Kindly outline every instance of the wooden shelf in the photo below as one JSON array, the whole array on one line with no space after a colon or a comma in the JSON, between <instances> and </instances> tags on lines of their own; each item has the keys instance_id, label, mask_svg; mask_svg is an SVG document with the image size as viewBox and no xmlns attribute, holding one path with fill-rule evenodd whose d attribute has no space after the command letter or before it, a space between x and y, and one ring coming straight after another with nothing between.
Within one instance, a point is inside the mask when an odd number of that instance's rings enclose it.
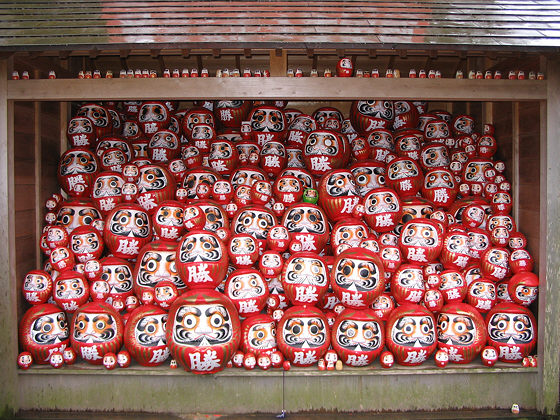
<instances>
[{"instance_id":1,"label":"wooden shelf","mask_svg":"<svg viewBox=\"0 0 560 420\"><path fill-rule=\"evenodd\" d=\"M547 82L535 80L419 79L400 78L396 79L346 78L303 78L272 77L268 78L166 78L144 79L65 79L15 80L7 81L7 100L61 101L100 100L139 100L163 98L170 100L258 99L263 100L285 99L298 100L327 100L384 99L407 99L469 101L526 101L545 100L547 96Z\"/></svg>"}]
</instances>

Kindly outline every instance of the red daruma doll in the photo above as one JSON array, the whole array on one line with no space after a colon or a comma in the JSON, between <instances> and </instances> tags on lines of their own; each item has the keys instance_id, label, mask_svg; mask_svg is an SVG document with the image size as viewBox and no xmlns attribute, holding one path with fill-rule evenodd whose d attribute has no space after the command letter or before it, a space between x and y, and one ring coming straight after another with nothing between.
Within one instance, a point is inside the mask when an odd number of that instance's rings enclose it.
<instances>
[{"instance_id":1,"label":"red daruma doll","mask_svg":"<svg viewBox=\"0 0 560 420\"><path fill-rule=\"evenodd\" d=\"M378 233L388 232L394 229L400 220L402 213L402 205L400 200L395 191L389 188L377 188L370 191L364 198L364 204L365 212L363 218L372 230Z\"/></svg>"},{"instance_id":2,"label":"red daruma doll","mask_svg":"<svg viewBox=\"0 0 560 420\"><path fill-rule=\"evenodd\" d=\"M81 358L91 364L97 365L101 365L103 361L103 357L107 352L115 353L119 351L123 343L123 336L124 332L123 323L120 316L112 306L98 302L90 302L77 310L73 318L71 329L71 339L72 347Z\"/></svg>"},{"instance_id":3,"label":"red daruma doll","mask_svg":"<svg viewBox=\"0 0 560 420\"><path fill-rule=\"evenodd\" d=\"M306 252L296 252L284 264L281 279L284 290L291 303L295 305L316 305L322 298L328 290L329 275L329 271L325 260L316 253Z\"/></svg>"},{"instance_id":4,"label":"red daruma doll","mask_svg":"<svg viewBox=\"0 0 560 420\"><path fill-rule=\"evenodd\" d=\"M56 351L61 352L69 345L69 330L66 315L61 309L54 305L50 304L42 304L34 306L27 310L22 319L19 326L19 341L24 351L31 353L34 362L40 364L49 364L51 354Z\"/></svg>"},{"instance_id":5,"label":"red daruma doll","mask_svg":"<svg viewBox=\"0 0 560 420\"><path fill-rule=\"evenodd\" d=\"M385 333L383 324L371 309L358 310L354 309L345 309L337 318L332 327L331 340L332 346L342 361L346 365L355 367L364 366L371 364L383 349L385 342Z\"/></svg>"},{"instance_id":6,"label":"red daruma doll","mask_svg":"<svg viewBox=\"0 0 560 420\"><path fill-rule=\"evenodd\" d=\"M318 186L319 192L319 205L322 207L330 221L336 222L345 218L351 217L355 206L357 205L360 199L360 195L357 186L353 173L349 170L345 169L341 169L326 173L321 179Z\"/></svg>"},{"instance_id":7,"label":"red daruma doll","mask_svg":"<svg viewBox=\"0 0 560 420\"><path fill-rule=\"evenodd\" d=\"M388 348L393 354L398 364L408 366L414 366L419 365L429 358L435 350L437 345L436 338L435 320L433 314L427 309L419 305L411 304L407 303L394 310L389 317L386 327L387 335L386 343Z\"/></svg>"},{"instance_id":8,"label":"red daruma doll","mask_svg":"<svg viewBox=\"0 0 560 420\"><path fill-rule=\"evenodd\" d=\"M460 364L470 363L480 353L486 342L487 336L484 320L478 311L470 305L462 303L453 303L444 306L438 316L437 321L438 348L443 349L447 349L449 356L449 361Z\"/></svg>"},{"instance_id":9,"label":"red daruma doll","mask_svg":"<svg viewBox=\"0 0 560 420\"><path fill-rule=\"evenodd\" d=\"M209 231L203 230L195 230L184 235L177 249L176 256L176 261L177 269L181 278L187 287L192 288L214 288L218 286L226 276L228 263L227 249L217 235Z\"/></svg>"},{"instance_id":10,"label":"red daruma doll","mask_svg":"<svg viewBox=\"0 0 560 420\"><path fill-rule=\"evenodd\" d=\"M294 306L286 310L277 327L277 335L278 347L285 357L292 365L300 367L311 366L318 362L320 358L324 356L327 351L330 344L330 333L326 316L320 309L312 306Z\"/></svg>"},{"instance_id":11,"label":"red daruma doll","mask_svg":"<svg viewBox=\"0 0 560 420\"><path fill-rule=\"evenodd\" d=\"M169 356L169 351L166 345L166 326L168 315L165 310L152 305L142 305L134 310L131 315L126 324L124 332L124 344L131 357L143 366L157 366L164 362Z\"/></svg>"},{"instance_id":12,"label":"red daruma doll","mask_svg":"<svg viewBox=\"0 0 560 420\"><path fill-rule=\"evenodd\" d=\"M411 220L404 224L399 241L399 245L403 252L404 257L411 263L424 264L434 262L441 252L443 244L442 237L442 233L439 225L435 220L421 218Z\"/></svg>"},{"instance_id":13,"label":"red daruma doll","mask_svg":"<svg viewBox=\"0 0 560 420\"><path fill-rule=\"evenodd\" d=\"M331 285L336 296L340 300L342 304L349 308L360 309L364 309L370 306L383 292L385 288L385 274L383 264L380 258L373 252L364 248L349 248L338 255L333 264L331 275Z\"/></svg>"},{"instance_id":14,"label":"red daruma doll","mask_svg":"<svg viewBox=\"0 0 560 420\"><path fill-rule=\"evenodd\" d=\"M537 336L537 324L535 318L530 310L522 306L511 303L500 303L491 310L486 317L486 325L488 336L488 342L498 350L498 360L511 363L520 363L524 357L530 355L536 346Z\"/></svg>"},{"instance_id":15,"label":"red daruma doll","mask_svg":"<svg viewBox=\"0 0 560 420\"><path fill-rule=\"evenodd\" d=\"M167 342L171 355L185 370L198 374L212 374L224 369L233 356L241 341L241 328L238 314L231 300L219 292L210 289L189 290L176 300L170 308L166 331Z\"/></svg>"}]
</instances>

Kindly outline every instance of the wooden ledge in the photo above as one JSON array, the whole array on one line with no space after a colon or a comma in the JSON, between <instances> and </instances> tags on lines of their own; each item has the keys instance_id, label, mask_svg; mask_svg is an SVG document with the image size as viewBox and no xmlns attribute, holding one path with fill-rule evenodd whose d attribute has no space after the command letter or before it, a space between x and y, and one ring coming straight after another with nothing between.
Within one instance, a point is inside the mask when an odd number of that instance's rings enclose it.
<instances>
[{"instance_id":1,"label":"wooden ledge","mask_svg":"<svg viewBox=\"0 0 560 420\"><path fill-rule=\"evenodd\" d=\"M538 80L488 80L466 79L354 78L297 78L289 77L249 78L210 78L101 79L68 79L8 80L7 100L66 101L75 101L140 100L162 98L169 100L190 100L245 99L272 100L276 99L301 100L313 100L398 99L450 101L524 101L546 100L547 96L547 82Z\"/></svg>"}]
</instances>

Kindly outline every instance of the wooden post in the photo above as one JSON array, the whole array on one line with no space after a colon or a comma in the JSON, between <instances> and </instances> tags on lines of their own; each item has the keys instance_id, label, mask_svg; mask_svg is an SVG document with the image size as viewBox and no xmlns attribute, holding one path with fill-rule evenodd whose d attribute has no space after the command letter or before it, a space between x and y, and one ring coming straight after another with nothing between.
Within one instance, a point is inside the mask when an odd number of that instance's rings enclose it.
<instances>
[{"instance_id":1,"label":"wooden post","mask_svg":"<svg viewBox=\"0 0 560 420\"><path fill-rule=\"evenodd\" d=\"M282 49L276 49L270 51L270 73L272 77L281 77L286 76L287 72L287 52Z\"/></svg>"},{"instance_id":2,"label":"wooden post","mask_svg":"<svg viewBox=\"0 0 560 420\"><path fill-rule=\"evenodd\" d=\"M557 160L560 155L560 143L557 139L560 135L560 124L557 113L560 106L560 56L550 56L547 66L546 75L548 82L547 103L541 102L541 176L541 233L540 254L546 257L546 264L541 263L540 270L539 318L541 327L539 331L539 380L538 409L544 414L558 414L560 373L559 364L560 336L559 331L560 307L559 303L560 299L559 278L560 274L560 203L558 199L560 188L560 167Z\"/></svg>"},{"instance_id":3,"label":"wooden post","mask_svg":"<svg viewBox=\"0 0 560 420\"><path fill-rule=\"evenodd\" d=\"M14 201L13 126L13 101L8 100L6 96L8 75L8 60L0 60L0 114L0 221L0 241L3 245L0 249L0 353L2 357L2 379L0 383L0 418L11 417L17 410L17 366L16 362L18 352L17 329L17 293L15 285L15 266Z\"/></svg>"}]
</instances>

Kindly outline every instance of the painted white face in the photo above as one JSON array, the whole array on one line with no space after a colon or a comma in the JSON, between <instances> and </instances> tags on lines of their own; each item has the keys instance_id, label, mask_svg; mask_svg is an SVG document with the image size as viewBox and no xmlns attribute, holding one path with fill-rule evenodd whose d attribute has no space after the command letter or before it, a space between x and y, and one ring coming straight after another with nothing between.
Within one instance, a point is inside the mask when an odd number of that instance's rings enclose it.
<instances>
[{"instance_id":1,"label":"painted white face","mask_svg":"<svg viewBox=\"0 0 560 420\"><path fill-rule=\"evenodd\" d=\"M65 340L69 337L69 330L66 316L62 311L60 312L41 316L32 323L29 333L33 342L40 345L49 345L59 343Z\"/></svg>"},{"instance_id":2,"label":"painted white face","mask_svg":"<svg viewBox=\"0 0 560 420\"><path fill-rule=\"evenodd\" d=\"M407 268L401 271L400 270L397 280L398 284L405 288L416 289L420 289L424 290L425 288L422 269L418 268Z\"/></svg>"},{"instance_id":3,"label":"painted white face","mask_svg":"<svg viewBox=\"0 0 560 420\"><path fill-rule=\"evenodd\" d=\"M398 160L400 161L390 163L387 169L387 175L390 180L398 180L408 178L416 177L420 173L418 167L414 161L406 159L408 160Z\"/></svg>"},{"instance_id":4,"label":"painted white face","mask_svg":"<svg viewBox=\"0 0 560 420\"><path fill-rule=\"evenodd\" d=\"M320 347L325 343L328 331L326 326L322 319L317 317L298 317L294 318L288 319L284 325L282 335L284 340L289 346L303 349Z\"/></svg>"},{"instance_id":5,"label":"painted white face","mask_svg":"<svg viewBox=\"0 0 560 420\"><path fill-rule=\"evenodd\" d=\"M276 224L273 217L270 213L257 210L244 210L232 221L235 233L243 233L248 234L257 239L266 239L270 228Z\"/></svg>"},{"instance_id":6,"label":"painted white face","mask_svg":"<svg viewBox=\"0 0 560 420\"><path fill-rule=\"evenodd\" d=\"M176 343L187 346L201 347L225 344L232 340L233 334L233 326L230 313L223 305L217 304L201 304L199 305L184 305L179 308L176 313L172 328L173 334L173 339Z\"/></svg>"},{"instance_id":7,"label":"painted white face","mask_svg":"<svg viewBox=\"0 0 560 420\"><path fill-rule=\"evenodd\" d=\"M470 345L474 342L477 333L474 321L468 316L444 313L440 313L438 319L437 331L438 335L438 341L448 344L462 346L466 346Z\"/></svg>"},{"instance_id":8,"label":"painted white face","mask_svg":"<svg viewBox=\"0 0 560 420\"><path fill-rule=\"evenodd\" d=\"M376 288L380 281L380 274L378 268L373 262L354 258L341 258L333 270L333 277L337 285L345 289L352 291L364 292L372 290Z\"/></svg>"},{"instance_id":9,"label":"painted white face","mask_svg":"<svg viewBox=\"0 0 560 420\"><path fill-rule=\"evenodd\" d=\"M43 275L33 274L27 274L24 280L24 287L23 287L25 291L30 291L39 292L45 290L48 286L48 281L47 277Z\"/></svg>"},{"instance_id":10,"label":"painted white face","mask_svg":"<svg viewBox=\"0 0 560 420\"><path fill-rule=\"evenodd\" d=\"M483 299L496 300L496 289L493 283L474 281L472 285L470 286L469 291L472 296L476 298Z\"/></svg>"},{"instance_id":11,"label":"painted white face","mask_svg":"<svg viewBox=\"0 0 560 420\"><path fill-rule=\"evenodd\" d=\"M320 286L325 286L328 282L328 271L324 264L318 259L303 257L295 257L285 266L285 282L291 284L306 284Z\"/></svg>"},{"instance_id":12,"label":"painted white face","mask_svg":"<svg viewBox=\"0 0 560 420\"><path fill-rule=\"evenodd\" d=\"M357 109L360 114L371 117L384 118L382 119L392 120L394 117L394 106L392 101L372 100L367 100L365 101L358 101L357 105Z\"/></svg>"},{"instance_id":13,"label":"painted white face","mask_svg":"<svg viewBox=\"0 0 560 420\"><path fill-rule=\"evenodd\" d=\"M446 243L446 249L451 252L463 254L468 255L470 246L469 241L469 236L466 234L453 234L447 238Z\"/></svg>"},{"instance_id":14,"label":"painted white face","mask_svg":"<svg viewBox=\"0 0 560 420\"><path fill-rule=\"evenodd\" d=\"M341 322L338 327L336 333L336 339L338 344L345 349L352 351L372 351L379 348L381 344L382 338L381 332L382 328L376 321L361 321L348 319Z\"/></svg>"},{"instance_id":15,"label":"painted white face","mask_svg":"<svg viewBox=\"0 0 560 420\"><path fill-rule=\"evenodd\" d=\"M326 188L327 194L334 197L343 196L354 196L359 195L356 183L353 174L349 171L345 172L337 172L328 176L326 184Z\"/></svg>"},{"instance_id":16,"label":"painted white face","mask_svg":"<svg viewBox=\"0 0 560 420\"><path fill-rule=\"evenodd\" d=\"M441 275L441 283L440 290L444 291L450 289L463 286L465 282L462 276L459 272L448 272L450 273L445 273Z\"/></svg>"},{"instance_id":17,"label":"painted white face","mask_svg":"<svg viewBox=\"0 0 560 420\"><path fill-rule=\"evenodd\" d=\"M132 272L130 268L127 264L104 264L101 279L107 282L110 288L110 293L119 294L127 293L132 290L133 285L132 276Z\"/></svg>"},{"instance_id":18,"label":"painted white face","mask_svg":"<svg viewBox=\"0 0 560 420\"><path fill-rule=\"evenodd\" d=\"M304 147L305 149L305 153L307 156L324 155L331 156L335 156L339 153L340 148L338 140L335 135L329 132L315 131L310 134L307 139Z\"/></svg>"},{"instance_id":19,"label":"painted white face","mask_svg":"<svg viewBox=\"0 0 560 420\"><path fill-rule=\"evenodd\" d=\"M167 314L161 314L159 315L148 315L140 319L138 323L135 325L134 332L135 340L142 346L150 347L157 346L166 346L166 327L168 316Z\"/></svg>"},{"instance_id":20,"label":"painted white face","mask_svg":"<svg viewBox=\"0 0 560 420\"><path fill-rule=\"evenodd\" d=\"M263 107L254 111L251 116L250 122L252 131L263 132L280 132L284 130L286 122L284 115L280 110L272 108L267 108Z\"/></svg>"},{"instance_id":21,"label":"painted white face","mask_svg":"<svg viewBox=\"0 0 560 420\"><path fill-rule=\"evenodd\" d=\"M407 246L434 247L438 245L439 234L436 227L426 223L411 223L406 226L406 229L402 231L402 243Z\"/></svg>"},{"instance_id":22,"label":"painted white face","mask_svg":"<svg viewBox=\"0 0 560 420\"><path fill-rule=\"evenodd\" d=\"M501 343L514 344L526 344L532 341L535 333L533 324L531 320L527 315L520 313L494 313L488 322L488 331L489 337L493 340Z\"/></svg>"},{"instance_id":23,"label":"painted white face","mask_svg":"<svg viewBox=\"0 0 560 420\"><path fill-rule=\"evenodd\" d=\"M269 323L261 323L251 326L247 334L247 338L249 345L253 348L261 350L266 349L270 349L275 348L277 344L276 337L276 322L271 322Z\"/></svg>"},{"instance_id":24,"label":"painted white face","mask_svg":"<svg viewBox=\"0 0 560 420\"><path fill-rule=\"evenodd\" d=\"M69 279L65 279L56 281L55 286L55 294L57 298L62 299L73 299L78 298L84 295L85 291L85 286L83 282L80 278L73 278Z\"/></svg>"},{"instance_id":25,"label":"painted white face","mask_svg":"<svg viewBox=\"0 0 560 420\"><path fill-rule=\"evenodd\" d=\"M97 163L92 153L88 151L70 150L63 155L60 165L60 172L61 176L78 174L82 173L91 174L95 173L98 169Z\"/></svg>"},{"instance_id":26,"label":"painted white face","mask_svg":"<svg viewBox=\"0 0 560 420\"><path fill-rule=\"evenodd\" d=\"M201 262L208 261L212 262L219 261L222 257L222 249L215 237L202 233L195 234L189 234L182 242L180 246L179 257L181 262L185 263L190 262Z\"/></svg>"},{"instance_id":27,"label":"painted white face","mask_svg":"<svg viewBox=\"0 0 560 420\"><path fill-rule=\"evenodd\" d=\"M231 278L226 292L227 296L235 300L256 298L265 294L266 288L262 277L254 273L248 273L235 276Z\"/></svg>"},{"instance_id":28,"label":"painted white face","mask_svg":"<svg viewBox=\"0 0 560 420\"><path fill-rule=\"evenodd\" d=\"M104 313L89 313L79 312L74 321L74 330L73 339L79 342L86 343L102 343L110 341L117 336L117 323L112 315Z\"/></svg>"},{"instance_id":29,"label":"painted white face","mask_svg":"<svg viewBox=\"0 0 560 420\"><path fill-rule=\"evenodd\" d=\"M285 221L284 225L287 227L288 231L293 233L296 232L322 234L326 233L326 221L322 213L319 209L312 207L297 207L288 211L285 217Z\"/></svg>"},{"instance_id":30,"label":"painted white face","mask_svg":"<svg viewBox=\"0 0 560 420\"><path fill-rule=\"evenodd\" d=\"M391 336L393 341L398 345L418 348L431 346L435 342L436 336L435 327L432 318L428 316L403 316L394 323L391 330Z\"/></svg>"}]
</instances>

